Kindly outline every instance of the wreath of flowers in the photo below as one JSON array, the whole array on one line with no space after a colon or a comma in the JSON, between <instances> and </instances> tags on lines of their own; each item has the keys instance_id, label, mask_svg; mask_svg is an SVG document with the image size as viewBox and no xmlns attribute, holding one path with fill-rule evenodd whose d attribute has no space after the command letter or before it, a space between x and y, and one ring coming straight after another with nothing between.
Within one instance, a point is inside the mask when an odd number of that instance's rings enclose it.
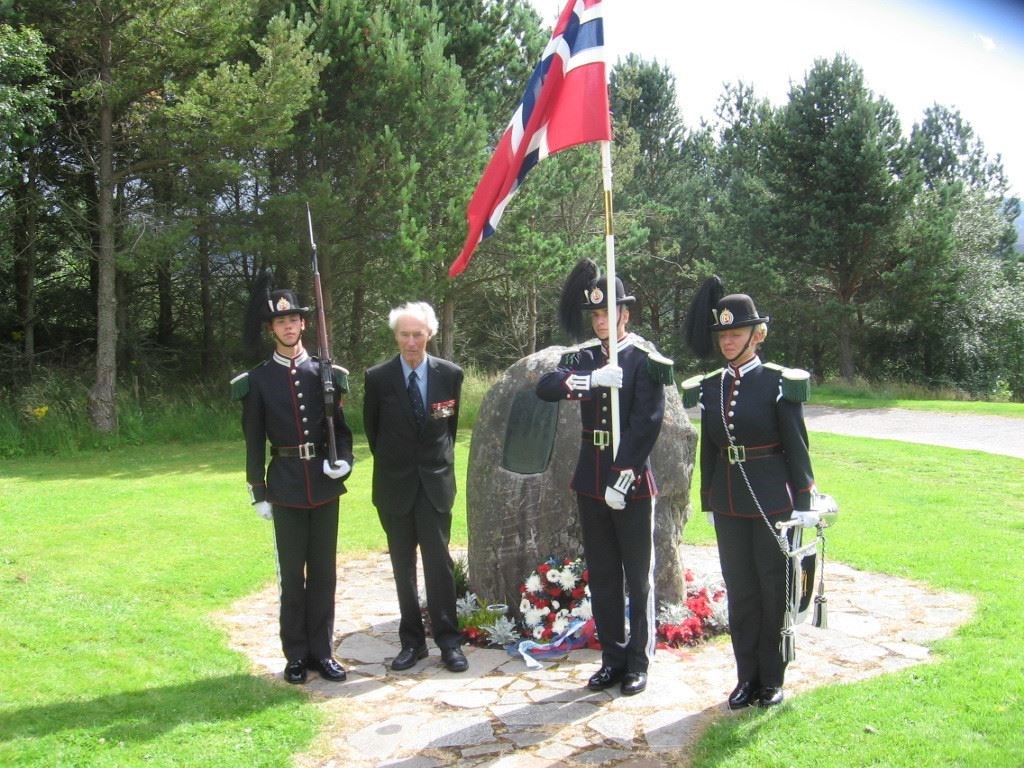
<instances>
[{"instance_id":1,"label":"wreath of flowers","mask_svg":"<svg viewBox=\"0 0 1024 768\"><path fill-rule=\"evenodd\" d=\"M662 604L658 617L657 638L665 646L674 648L697 645L708 637L728 631L727 605L725 588L721 583L707 578L699 579L689 570L685 570L686 592L685 602L681 604Z\"/></svg>"},{"instance_id":2,"label":"wreath of flowers","mask_svg":"<svg viewBox=\"0 0 1024 768\"><path fill-rule=\"evenodd\" d=\"M586 621L592 618L588 571L584 560L578 557L574 559L550 557L533 571L520 587L521 598L520 607L525 636L540 642L549 641L567 628L571 622L577 619Z\"/></svg>"},{"instance_id":3,"label":"wreath of flowers","mask_svg":"<svg viewBox=\"0 0 1024 768\"><path fill-rule=\"evenodd\" d=\"M558 559L551 556L536 568L519 587L521 598L519 609L521 620L518 625L507 616L507 606L481 606L475 593L468 593L457 602L460 628L467 643L484 647L506 647L524 638L544 643L558 636L575 620L589 621L592 617L589 574L583 557ZM720 580L696 576L691 570L685 570L685 602L661 605L657 619L656 633L659 647L676 649L686 646L696 646L710 637L729 631L725 588Z\"/></svg>"}]
</instances>

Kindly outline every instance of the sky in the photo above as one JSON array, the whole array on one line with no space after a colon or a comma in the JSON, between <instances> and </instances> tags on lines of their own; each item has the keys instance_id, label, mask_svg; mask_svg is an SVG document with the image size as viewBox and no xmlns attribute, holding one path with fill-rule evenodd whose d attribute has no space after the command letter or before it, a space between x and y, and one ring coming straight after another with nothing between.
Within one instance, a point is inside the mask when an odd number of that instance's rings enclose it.
<instances>
[{"instance_id":1,"label":"sky","mask_svg":"<svg viewBox=\"0 0 1024 768\"><path fill-rule=\"evenodd\" d=\"M972 127L990 157L1000 154L1014 194L1024 197L1024 0L604 0L605 38L611 64L631 53L669 67L675 78L681 113L686 124L694 128L702 119L711 120L725 83L744 82L777 107L787 102L790 84L801 84L817 58L830 59L843 52L863 69L866 87L895 105L905 135L923 118L924 110L936 103L958 111ZM550 28L567 0L529 0Z\"/></svg>"}]
</instances>

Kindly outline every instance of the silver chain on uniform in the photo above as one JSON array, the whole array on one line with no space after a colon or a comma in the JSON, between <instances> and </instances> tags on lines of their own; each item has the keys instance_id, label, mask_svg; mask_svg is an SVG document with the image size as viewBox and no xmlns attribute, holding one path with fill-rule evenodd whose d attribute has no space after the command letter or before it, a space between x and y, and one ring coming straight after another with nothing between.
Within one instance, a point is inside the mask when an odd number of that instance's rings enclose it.
<instances>
[{"instance_id":1,"label":"silver chain on uniform","mask_svg":"<svg viewBox=\"0 0 1024 768\"><path fill-rule=\"evenodd\" d=\"M762 519L775 539L786 562L786 602L788 615L791 601L792 588L791 579L792 565L790 561L790 555L787 534L777 532L764 512L748 478L742 460L735 463ZM720 415L725 433L731 447L735 448L735 440L729 428L725 413L725 380L728 368L724 368L720 377ZM784 619L784 626L781 628L784 636L787 630L787 624ZM734 378L738 373L734 373ZM789 628L789 632L793 631Z\"/></svg>"}]
</instances>

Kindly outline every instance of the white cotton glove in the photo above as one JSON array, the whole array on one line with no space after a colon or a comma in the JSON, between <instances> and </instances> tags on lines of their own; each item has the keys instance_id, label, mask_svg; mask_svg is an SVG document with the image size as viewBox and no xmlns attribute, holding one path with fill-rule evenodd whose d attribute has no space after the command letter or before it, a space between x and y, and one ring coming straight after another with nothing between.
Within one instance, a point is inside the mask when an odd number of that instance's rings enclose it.
<instances>
[{"instance_id":1,"label":"white cotton glove","mask_svg":"<svg viewBox=\"0 0 1024 768\"><path fill-rule=\"evenodd\" d=\"M270 502L264 501L257 502L254 502L253 506L258 516L266 520L271 520L273 517L272 506Z\"/></svg>"},{"instance_id":2,"label":"white cotton glove","mask_svg":"<svg viewBox=\"0 0 1024 768\"><path fill-rule=\"evenodd\" d=\"M592 387L610 387L621 388L623 380L623 372L620 366L608 364L590 373L590 382Z\"/></svg>"},{"instance_id":3,"label":"white cotton glove","mask_svg":"<svg viewBox=\"0 0 1024 768\"><path fill-rule=\"evenodd\" d=\"M802 511L794 510L790 518L795 521L799 521L802 527L815 527L820 521L820 515L814 511Z\"/></svg>"},{"instance_id":4,"label":"white cotton glove","mask_svg":"<svg viewBox=\"0 0 1024 768\"><path fill-rule=\"evenodd\" d=\"M351 466L346 460L339 460L332 468L328 459L324 459L323 466L323 473L332 479L338 479L343 477L351 472Z\"/></svg>"},{"instance_id":5,"label":"white cotton glove","mask_svg":"<svg viewBox=\"0 0 1024 768\"><path fill-rule=\"evenodd\" d=\"M626 499L624 494L609 485L605 491L605 502L608 507L615 510L623 510L626 506Z\"/></svg>"}]
</instances>

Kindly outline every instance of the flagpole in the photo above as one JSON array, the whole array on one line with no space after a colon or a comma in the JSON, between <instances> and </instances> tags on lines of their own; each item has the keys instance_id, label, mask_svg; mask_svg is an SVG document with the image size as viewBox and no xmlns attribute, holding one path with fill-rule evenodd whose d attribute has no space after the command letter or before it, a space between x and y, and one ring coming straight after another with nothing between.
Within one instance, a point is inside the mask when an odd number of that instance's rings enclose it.
<instances>
[{"instance_id":1,"label":"flagpole","mask_svg":"<svg viewBox=\"0 0 1024 768\"><path fill-rule=\"evenodd\" d=\"M617 306L614 232L613 228L611 146L611 141L600 141L601 149L605 217L606 269L606 295L607 299L609 364L618 366ZM613 386L611 402L611 422L613 461L618 451L620 437L619 388Z\"/></svg>"}]
</instances>

